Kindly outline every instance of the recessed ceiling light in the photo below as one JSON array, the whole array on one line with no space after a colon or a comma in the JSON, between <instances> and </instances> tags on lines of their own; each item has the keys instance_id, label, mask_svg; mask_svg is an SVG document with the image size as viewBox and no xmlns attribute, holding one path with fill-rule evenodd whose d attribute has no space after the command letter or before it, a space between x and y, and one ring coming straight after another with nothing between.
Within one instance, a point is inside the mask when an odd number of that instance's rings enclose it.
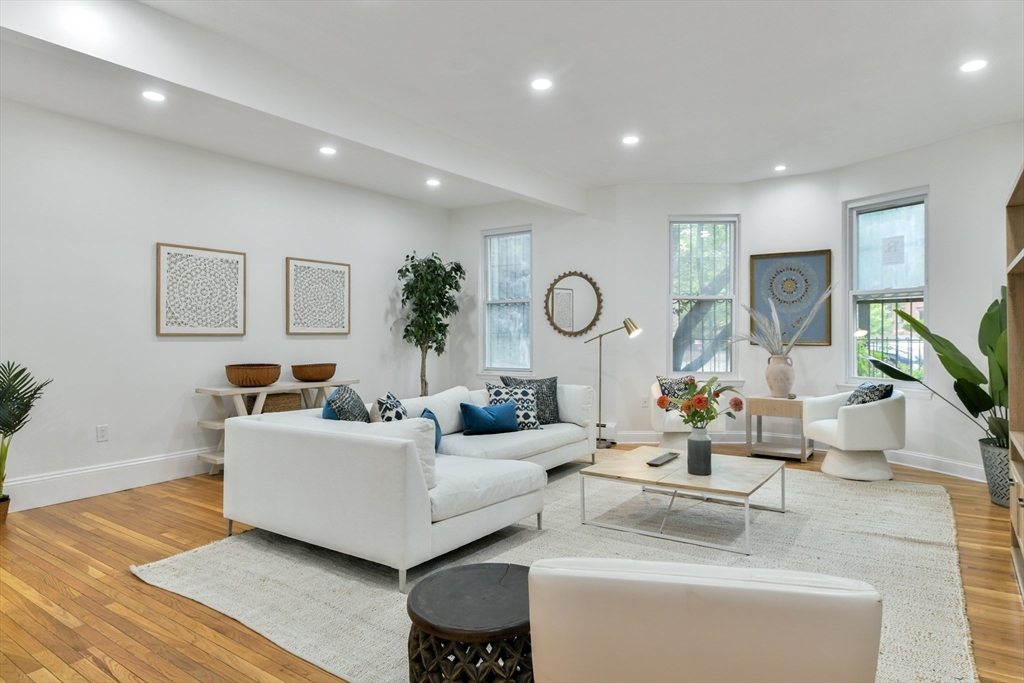
<instances>
[{"instance_id":1,"label":"recessed ceiling light","mask_svg":"<svg viewBox=\"0 0 1024 683\"><path fill-rule=\"evenodd\" d=\"M775 172L776 171L782 171L786 170L787 167L784 165L778 165L774 167Z\"/></svg>"},{"instance_id":2,"label":"recessed ceiling light","mask_svg":"<svg viewBox=\"0 0 1024 683\"><path fill-rule=\"evenodd\" d=\"M532 81L531 86L536 90L545 90L549 89L552 85L552 81L548 79L544 78L539 78Z\"/></svg>"},{"instance_id":3,"label":"recessed ceiling light","mask_svg":"<svg viewBox=\"0 0 1024 683\"><path fill-rule=\"evenodd\" d=\"M435 187L440 185L441 183L439 180L435 179L428 179L425 183L429 186Z\"/></svg>"},{"instance_id":4,"label":"recessed ceiling light","mask_svg":"<svg viewBox=\"0 0 1024 683\"><path fill-rule=\"evenodd\" d=\"M143 97L149 100L156 102L161 102L166 99L164 95L160 93L153 91L146 91L142 93Z\"/></svg>"},{"instance_id":5,"label":"recessed ceiling light","mask_svg":"<svg viewBox=\"0 0 1024 683\"><path fill-rule=\"evenodd\" d=\"M633 135L623 137L622 141L624 144L631 145L635 144L639 142L639 137Z\"/></svg>"},{"instance_id":6,"label":"recessed ceiling light","mask_svg":"<svg viewBox=\"0 0 1024 683\"><path fill-rule=\"evenodd\" d=\"M977 71L983 69L987 65L987 61L983 60L973 60L963 64L959 69L964 72L972 72Z\"/></svg>"},{"instance_id":7,"label":"recessed ceiling light","mask_svg":"<svg viewBox=\"0 0 1024 683\"><path fill-rule=\"evenodd\" d=\"M320 152L325 155L333 155L337 153L335 148L325 146L320 148Z\"/></svg>"}]
</instances>

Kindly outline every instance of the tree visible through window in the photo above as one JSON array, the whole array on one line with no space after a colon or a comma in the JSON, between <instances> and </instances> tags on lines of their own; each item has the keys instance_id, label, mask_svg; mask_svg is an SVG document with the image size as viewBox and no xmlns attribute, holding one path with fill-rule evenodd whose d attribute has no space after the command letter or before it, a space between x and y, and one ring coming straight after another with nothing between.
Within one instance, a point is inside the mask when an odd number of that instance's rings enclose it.
<instances>
[{"instance_id":1,"label":"tree visible through window","mask_svg":"<svg viewBox=\"0 0 1024 683\"><path fill-rule=\"evenodd\" d=\"M732 352L729 342L732 333L734 302L733 268L736 222L732 220L716 221L670 222L671 329L672 371L681 373L694 372L723 374L733 372Z\"/></svg>"},{"instance_id":2,"label":"tree visible through window","mask_svg":"<svg viewBox=\"0 0 1024 683\"><path fill-rule=\"evenodd\" d=\"M529 370L531 366L530 324L532 279L531 274L531 234L528 230L519 232L487 235L485 239L485 274L486 280L485 329L485 369Z\"/></svg>"}]
</instances>

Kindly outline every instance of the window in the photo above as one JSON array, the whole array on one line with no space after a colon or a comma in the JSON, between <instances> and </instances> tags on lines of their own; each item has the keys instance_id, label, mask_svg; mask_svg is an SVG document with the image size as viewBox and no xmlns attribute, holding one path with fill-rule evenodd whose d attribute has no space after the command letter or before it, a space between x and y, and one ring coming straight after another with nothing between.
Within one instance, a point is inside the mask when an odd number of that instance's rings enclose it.
<instances>
[{"instance_id":1,"label":"window","mask_svg":"<svg viewBox=\"0 0 1024 683\"><path fill-rule=\"evenodd\" d=\"M734 271L737 233L737 219L733 217L702 220L670 220L671 337L670 342L671 371L675 373L712 373L719 375L735 373L732 347L729 343L732 334L735 303Z\"/></svg>"},{"instance_id":2,"label":"window","mask_svg":"<svg viewBox=\"0 0 1024 683\"><path fill-rule=\"evenodd\" d=\"M531 266L531 233L529 229L517 229L484 235L484 281L485 316L484 370L528 371L531 369L531 296L532 289Z\"/></svg>"},{"instance_id":3,"label":"window","mask_svg":"<svg viewBox=\"0 0 1024 683\"><path fill-rule=\"evenodd\" d=\"M880 200L869 200L848 204L848 231L851 242L851 260L850 267L853 356L851 365L854 378L879 378L886 377L865 359L870 356L885 360L918 379L924 379L925 348L922 340L895 311L899 310L922 320L925 308L926 262L926 194L916 191Z\"/></svg>"}]
</instances>

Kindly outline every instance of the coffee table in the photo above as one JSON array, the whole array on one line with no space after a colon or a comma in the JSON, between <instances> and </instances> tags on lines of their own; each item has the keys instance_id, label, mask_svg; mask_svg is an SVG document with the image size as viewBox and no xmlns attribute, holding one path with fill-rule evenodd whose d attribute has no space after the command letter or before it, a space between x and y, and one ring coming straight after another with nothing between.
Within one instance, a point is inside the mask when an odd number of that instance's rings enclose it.
<instances>
[{"instance_id":1,"label":"coffee table","mask_svg":"<svg viewBox=\"0 0 1024 683\"><path fill-rule=\"evenodd\" d=\"M647 466L646 461L664 452L662 448L640 447L617 458L592 465L580 471L581 524L624 531L750 555L750 509L758 509L785 513L785 462L712 454L712 474L707 476L691 475L687 473L685 452L679 458L659 467ZM671 498L659 531L655 532L586 519L585 483L590 477L641 485L647 492L668 494ZM725 545L662 533L676 497L697 499L708 502L740 506L744 509L745 530L743 546ZM781 500L779 508L750 503L750 497L777 474L781 478Z\"/></svg>"}]
</instances>

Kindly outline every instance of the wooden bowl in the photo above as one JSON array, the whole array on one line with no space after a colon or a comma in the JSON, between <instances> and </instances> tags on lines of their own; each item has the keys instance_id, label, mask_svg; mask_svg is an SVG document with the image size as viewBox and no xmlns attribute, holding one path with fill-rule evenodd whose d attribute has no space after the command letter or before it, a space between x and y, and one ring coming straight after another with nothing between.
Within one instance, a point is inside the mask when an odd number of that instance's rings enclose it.
<instances>
[{"instance_id":1,"label":"wooden bowl","mask_svg":"<svg viewBox=\"0 0 1024 683\"><path fill-rule=\"evenodd\" d=\"M303 364L291 366L292 373L296 380L308 382L317 382L330 380L334 375L336 371L336 363L319 363L317 364Z\"/></svg>"},{"instance_id":2,"label":"wooden bowl","mask_svg":"<svg viewBox=\"0 0 1024 683\"><path fill-rule=\"evenodd\" d=\"M281 364L235 364L225 366L226 375L229 382L235 386L244 387L258 387L267 386L276 382L280 376L281 370Z\"/></svg>"}]
</instances>

